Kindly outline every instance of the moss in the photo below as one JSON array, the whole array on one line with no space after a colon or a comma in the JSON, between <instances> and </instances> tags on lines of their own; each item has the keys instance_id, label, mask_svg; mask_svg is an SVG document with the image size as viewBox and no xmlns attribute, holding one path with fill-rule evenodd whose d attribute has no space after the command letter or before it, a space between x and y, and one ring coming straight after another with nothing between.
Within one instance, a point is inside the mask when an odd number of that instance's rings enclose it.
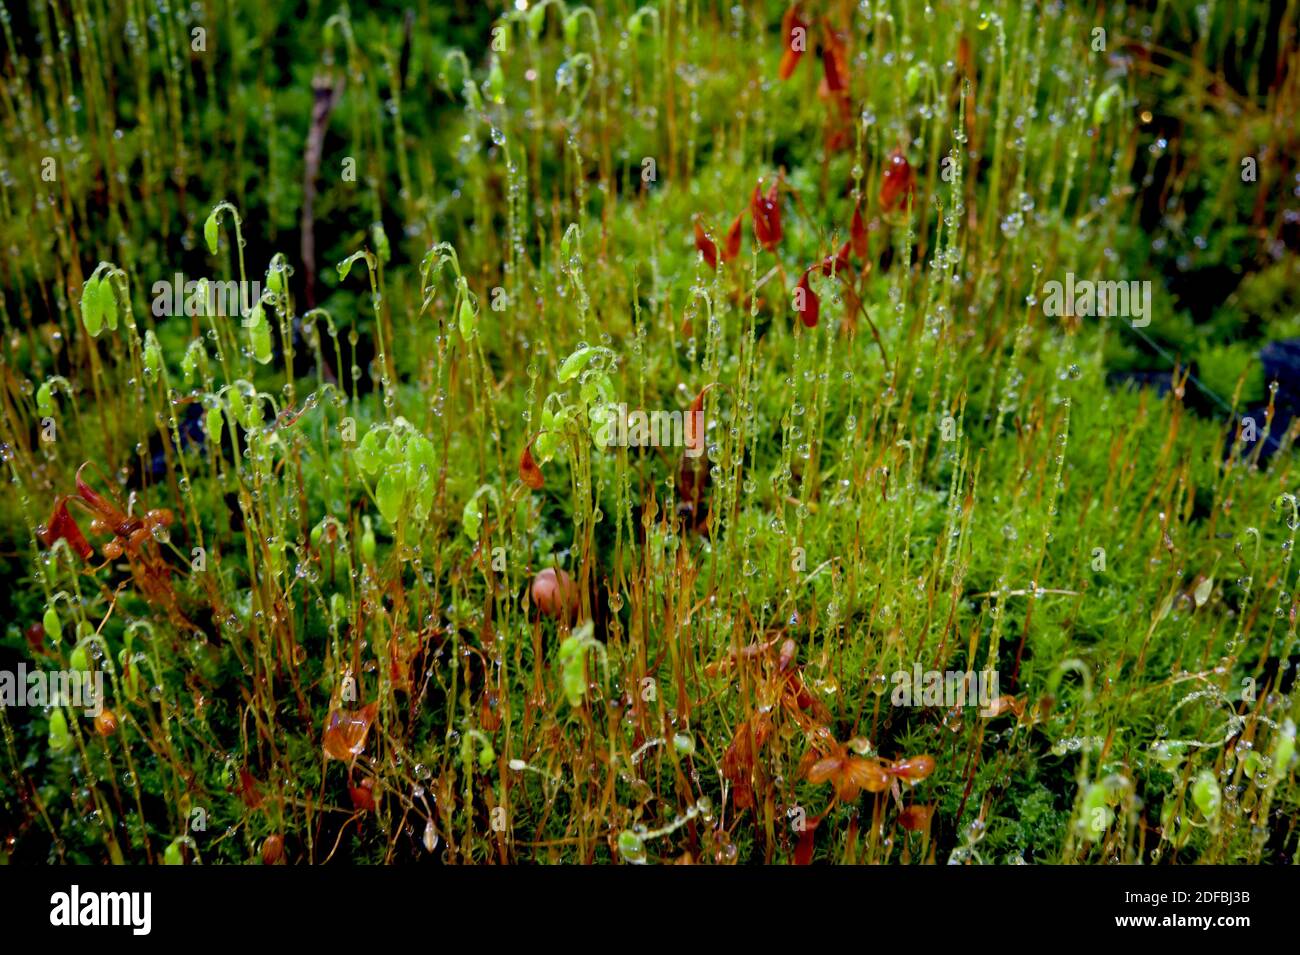
<instances>
[{"instance_id":1,"label":"moss","mask_svg":"<svg viewBox=\"0 0 1300 955\"><path fill-rule=\"evenodd\" d=\"M0 834L15 861L152 863L185 835L184 862L247 863L277 834L290 862L409 862L1288 862L1295 854L1293 536L1290 419L1279 413L1270 440L1240 431L1235 411L1266 399L1259 350L1295 332L1295 243L1277 163L1296 140L1274 55L1255 43L1267 12L1215 10L1208 35L1172 10L1083 12L937 1L879 17L859 6L843 24L848 90L823 85L822 28L788 80L779 79L781 6L670 5L634 24L551 5L536 37L526 15L421 11L407 32L399 9L289 11L273 4L210 26L210 52L166 62L152 45L31 43L115 108L70 110L55 71L30 67L14 83L22 124L6 124L5 276L3 457L14 492L0 497L0 667L67 668L78 628L99 634L117 732L103 738L77 714L69 750L50 749L48 707L0 710ZM152 314L156 280L263 281L278 254L290 269L263 302L275 353L259 362L240 318ZM703 414L703 457L680 436L650 446L604 447L596 436L604 402L648 412ZM1046 282L1151 281L1150 317L1048 314ZM996 700L895 699L914 670L998 675ZM125 290L118 327L89 336L79 317L84 281L112 272ZM534 574L553 566L573 576L580 610L545 614L529 597ZM96 552L90 560L41 539L62 495ZM1151 41L1151 58L1094 53L1084 40L1094 25ZM750 205L757 185L775 191L782 236L760 248ZM319 175L303 181L314 104L340 91L322 133ZM48 127L65 129L57 193L39 178ZM1213 819L1195 815L1194 782L1208 770L1223 790ZM1257 181L1225 175L1248 140L1261 160ZM31 627L53 606L69 638L56 646ZM312 190L315 262L302 260L303 201ZM157 381L140 364L149 331L164 357ZM595 80L580 103L559 79L587 73ZM798 291L819 296L816 325L802 323ZM696 216L721 261L710 268L695 239ZM189 23L158 25L182 51ZM223 199L214 254L204 224ZM727 230L742 212L738 255L727 252ZM518 463L528 447L543 486Z\"/></svg>"},{"instance_id":2,"label":"moss","mask_svg":"<svg viewBox=\"0 0 1300 955\"><path fill-rule=\"evenodd\" d=\"M1235 395L1239 396L1239 407L1257 404L1265 398L1265 385L1263 369L1251 345L1231 344L1208 348L1199 354L1196 363L1200 378L1206 388L1219 395L1230 398Z\"/></svg>"}]
</instances>

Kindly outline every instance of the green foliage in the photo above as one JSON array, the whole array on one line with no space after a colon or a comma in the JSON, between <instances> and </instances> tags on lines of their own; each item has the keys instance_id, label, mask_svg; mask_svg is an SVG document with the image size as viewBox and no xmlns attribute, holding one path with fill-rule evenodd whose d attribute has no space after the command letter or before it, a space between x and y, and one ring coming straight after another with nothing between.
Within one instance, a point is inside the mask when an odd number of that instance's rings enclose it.
<instances>
[{"instance_id":1,"label":"green foliage","mask_svg":"<svg viewBox=\"0 0 1300 955\"><path fill-rule=\"evenodd\" d=\"M433 444L404 419L398 418L392 425L378 424L365 435L353 455L362 472L375 481L373 496L380 513L389 525L395 525L403 514L421 522L427 520L434 501L437 485L437 460Z\"/></svg>"},{"instance_id":2,"label":"green foliage","mask_svg":"<svg viewBox=\"0 0 1300 955\"><path fill-rule=\"evenodd\" d=\"M7 384L0 447L12 493L0 497L1 651L42 670L102 669L113 722L64 704L0 709L0 842L17 862L243 863L282 851L289 861L666 862L1276 863L1296 856L1296 510L1290 420L1279 414L1268 441L1243 438L1236 411L1268 399L1259 348L1300 331L1288 156L1295 143L1295 80L1257 43L1267 15L1248 4L1210 6L1202 23L1174 9L932 1L828 9L845 42L846 89L834 90L814 49L781 81L780 4L578 7L551 0L500 16L484 5L418 5L408 37L400 7L247 6L207 23L209 53L188 55L187 13L127 32L113 3L102 36L39 31L8 80L0 238L12 253L0 307ZM1046 313L1044 283L1066 276L1153 282L1150 320ZM898 675L996 672L996 700L894 700ZM179 271L198 284L201 314L156 314L151 288ZM774 186L782 237L761 248L751 205ZM638 439L610 441L622 404L657 424ZM803 275L820 308L809 328L791 304ZM533 586L541 570L562 568L576 600ZM1132 47L1107 55L1087 48L1098 24ZM207 307L252 278L264 287L233 309ZM702 414L703 455L686 442L692 408ZM59 503L95 552L82 559ZM1236 175L1248 143L1258 180ZM53 149L62 179L38 177Z\"/></svg>"},{"instance_id":3,"label":"green foliage","mask_svg":"<svg viewBox=\"0 0 1300 955\"><path fill-rule=\"evenodd\" d=\"M1249 344L1233 343L1225 345L1212 346L1199 353L1196 364L1201 381L1216 394L1229 398L1235 394L1239 396L1238 407L1257 404L1267 397L1263 369L1256 355L1256 349Z\"/></svg>"}]
</instances>

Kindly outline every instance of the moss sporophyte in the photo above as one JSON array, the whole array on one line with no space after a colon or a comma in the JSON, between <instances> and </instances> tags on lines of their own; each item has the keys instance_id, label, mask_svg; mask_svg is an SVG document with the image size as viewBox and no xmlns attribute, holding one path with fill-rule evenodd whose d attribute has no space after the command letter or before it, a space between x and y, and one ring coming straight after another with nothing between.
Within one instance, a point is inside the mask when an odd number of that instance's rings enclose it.
<instances>
[{"instance_id":1,"label":"moss sporophyte","mask_svg":"<svg viewBox=\"0 0 1300 955\"><path fill-rule=\"evenodd\" d=\"M140 22L120 2L0 14L8 74L0 140L5 291L0 297L0 578L0 862L127 863L1288 864L1296 859L1300 513L1293 446L1300 429L1300 236L1294 214L1300 87L1293 4L1090 4L947 0L912 3L413 4L406 15L350 5L184 6Z\"/></svg>"}]
</instances>

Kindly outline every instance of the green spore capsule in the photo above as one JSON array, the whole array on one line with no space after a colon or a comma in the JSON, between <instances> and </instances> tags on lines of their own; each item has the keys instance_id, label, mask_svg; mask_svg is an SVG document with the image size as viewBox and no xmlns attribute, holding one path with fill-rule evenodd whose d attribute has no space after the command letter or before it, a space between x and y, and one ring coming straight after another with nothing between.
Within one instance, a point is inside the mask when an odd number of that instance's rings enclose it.
<instances>
[{"instance_id":1,"label":"green spore capsule","mask_svg":"<svg viewBox=\"0 0 1300 955\"><path fill-rule=\"evenodd\" d=\"M211 407L205 413L205 429L207 433L210 447L214 449L214 453L219 453L224 427L224 421L220 407Z\"/></svg>"},{"instance_id":2,"label":"green spore capsule","mask_svg":"<svg viewBox=\"0 0 1300 955\"><path fill-rule=\"evenodd\" d=\"M62 752L68 749L72 743L66 717L61 707L56 707L51 713L47 738L50 748L56 752Z\"/></svg>"},{"instance_id":3,"label":"green spore capsule","mask_svg":"<svg viewBox=\"0 0 1300 955\"><path fill-rule=\"evenodd\" d=\"M118 325L118 305L116 295L111 279L106 277L98 284L97 295L99 299L99 308L105 325L111 330L116 330Z\"/></svg>"},{"instance_id":4,"label":"green spore capsule","mask_svg":"<svg viewBox=\"0 0 1300 955\"><path fill-rule=\"evenodd\" d=\"M146 332L143 358L144 376L147 382L153 384L157 382L163 363L161 346L154 332L151 330Z\"/></svg>"},{"instance_id":5,"label":"green spore capsule","mask_svg":"<svg viewBox=\"0 0 1300 955\"><path fill-rule=\"evenodd\" d=\"M43 618L43 624L46 636L52 644L57 644L61 641L62 631L60 618L57 612L53 607L49 607L45 612Z\"/></svg>"},{"instance_id":6,"label":"green spore capsule","mask_svg":"<svg viewBox=\"0 0 1300 955\"><path fill-rule=\"evenodd\" d=\"M578 375L596 355L596 349L591 347L584 347L577 350L567 357L560 367L557 373L558 380L562 383L568 382Z\"/></svg>"},{"instance_id":7,"label":"green spore capsule","mask_svg":"<svg viewBox=\"0 0 1300 955\"><path fill-rule=\"evenodd\" d=\"M1101 92L1094 103L1092 118L1093 126L1100 126L1110 115L1121 96L1121 88L1113 83Z\"/></svg>"},{"instance_id":8,"label":"green spore capsule","mask_svg":"<svg viewBox=\"0 0 1300 955\"><path fill-rule=\"evenodd\" d=\"M126 647L119 652L118 661L122 674L122 684L129 698L135 699L139 696L140 682L139 667L130 659L130 652Z\"/></svg>"},{"instance_id":9,"label":"green spore capsule","mask_svg":"<svg viewBox=\"0 0 1300 955\"><path fill-rule=\"evenodd\" d=\"M187 384L193 383L197 369L199 358L202 353L202 341L196 338L187 348L181 362L181 368L184 379Z\"/></svg>"},{"instance_id":10,"label":"green spore capsule","mask_svg":"<svg viewBox=\"0 0 1300 955\"><path fill-rule=\"evenodd\" d=\"M361 538L361 550L363 558L367 563L373 563L376 555L376 539L368 516L363 519L363 532Z\"/></svg>"},{"instance_id":11,"label":"green spore capsule","mask_svg":"<svg viewBox=\"0 0 1300 955\"><path fill-rule=\"evenodd\" d=\"M81 304L81 312L83 324L89 334L93 337L97 337L102 329L104 321L101 301L99 291L101 280L92 275L83 285Z\"/></svg>"},{"instance_id":12,"label":"green spore capsule","mask_svg":"<svg viewBox=\"0 0 1300 955\"><path fill-rule=\"evenodd\" d=\"M205 242L210 253L215 255L218 249L219 229L218 217L215 210L209 216L205 222L204 227L204 234Z\"/></svg>"},{"instance_id":13,"label":"green spore capsule","mask_svg":"<svg viewBox=\"0 0 1300 955\"><path fill-rule=\"evenodd\" d=\"M488 96L494 104L504 104L505 96L505 77L498 58L494 58L489 73L486 86ZM566 21L566 32L568 26Z\"/></svg>"},{"instance_id":14,"label":"green spore capsule","mask_svg":"<svg viewBox=\"0 0 1300 955\"><path fill-rule=\"evenodd\" d=\"M1221 790L1213 772L1207 769L1199 773L1192 786L1192 796L1194 804L1206 819L1216 816L1221 804Z\"/></svg>"},{"instance_id":15,"label":"green spore capsule","mask_svg":"<svg viewBox=\"0 0 1300 955\"><path fill-rule=\"evenodd\" d=\"M618 849L620 857L626 862L633 864L642 864L647 860L643 840L633 832L629 830L623 830L618 837Z\"/></svg>"},{"instance_id":16,"label":"green spore capsule","mask_svg":"<svg viewBox=\"0 0 1300 955\"><path fill-rule=\"evenodd\" d=\"M544 27L546 9L545 5L539 3L530 10L528 14L527 24L530 33L534 40L539 38Z\"/></svg>"},{"instance_id":17,"label":"green spore capsule","mask_svg":"<svg viewBox=\"0 0 1300 955\"><path fill-rule=\"evenodd\" d=\"M920 65L918 64L909 68L905 75L904 82L906 92L909 98L914 96L919 89L923 76L923 71Z\"/></svg>"},{"instance_id":18,"label":"green spore capsule","mask_svg":"<svg viewBox=\"0 0 1300 955\"><path fill-rule=\"evenodd\" d=\"M1272 757L1272 777L1275 782L1286 776L1295 753L1296 724L1292 719L1287 718L1277 732Z\"/></svg>"},{"instance_id":19,"label":"green spore capsule","mask_svg":"<svg viewBox=\"0 0 1300 955\"><path fill-rule=\"evenodd\" d=\"M371 227L371 236L375 249L375 253L380 263L387 264L391 258L391 245L381 222L374 222Z\"/></svg>"},{"instance_id":20,"label":"green spore capsule","mask_svg":"<svg viewBox=\"0 0 1300 955\"><path fill-rule=\"evenodd\" d=\"M1108 803L1108 789L1104 783L1093 783L1086 789L1083 799L1081 816L1078 822L1078 828L1081 835L1086 841L1092 841L1100 837L1113 822L1114 814Z\"/></svg>"},{"instance_id":21,"label":"green spore capsule","mask_svg":"<svg viewBox=\"0 0 1300 955\"><path fill-rule=\"evenodd\" d=\"M261 364L267 364L271 361L273 354L271 333L269 323L262 305L259 301L254 307L247 320L251 347L254 359Z\"/></svg>"},{"instance_id":22,"label":"green spore capsule","mask_svg":"<svg viewBox=\"0 0 1300 955\"><path fill-rule=\"evenodd\" d=\"M43 417L52 417L55 412L55 408L52 394L52 382L46 381L37 389L36 401L38 413Z\"/></svg>"},{"instance_id":23,"label":"green spore capsule","mask_svg":"<svg viewBox=\"0 0 1300 955\"><path fill-rule=\"evenodd\" d=\"M472 540L477 540L481 526L482 514L478 504L477 497L471 497L462 510L462 525L465 535Z\"/></svg>"},{"instance_id":24,"label":"green spore capsule","mask_svg":"<svg viewBox=\"0 0 1300 955\"><path fill-rule=\"evenodd\" d=\"M227 391L227 398L231 413L235 421L243 423L247 415L247 409L244 397L237 383Z\"/></svg>"},{"instance_id":25,"label":"green spore capsule","mask_svg":"<svg viewBox=\"0 0 1300 955\"><path fill-rule=\"evenodd\" d=\"M394 469L385 472L376 484L375 493L375 500L382 516L389 525L395 525L400 516L406 492L406 476L403 471Z\"/></svg>"}]
</instances>

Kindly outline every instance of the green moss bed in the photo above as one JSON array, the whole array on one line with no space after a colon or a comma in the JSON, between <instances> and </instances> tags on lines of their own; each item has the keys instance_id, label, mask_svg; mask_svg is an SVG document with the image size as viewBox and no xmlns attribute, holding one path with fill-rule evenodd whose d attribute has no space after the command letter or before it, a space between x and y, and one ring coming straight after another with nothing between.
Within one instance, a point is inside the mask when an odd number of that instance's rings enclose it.
<instances>
[{"instance_id":1,"label":"green moss bed","mask_svg":"<svg viewBox=\"0 0 1300 955\"><path fill-rule=\"evenodd\" d=\"M1300 5L1297 0L1107 3L982 0L523 3L1 1L0 36L0 556L0 863L1290 864L1297 854L1297 434L1300 430Z\"/></svg>"}]
</instances>

